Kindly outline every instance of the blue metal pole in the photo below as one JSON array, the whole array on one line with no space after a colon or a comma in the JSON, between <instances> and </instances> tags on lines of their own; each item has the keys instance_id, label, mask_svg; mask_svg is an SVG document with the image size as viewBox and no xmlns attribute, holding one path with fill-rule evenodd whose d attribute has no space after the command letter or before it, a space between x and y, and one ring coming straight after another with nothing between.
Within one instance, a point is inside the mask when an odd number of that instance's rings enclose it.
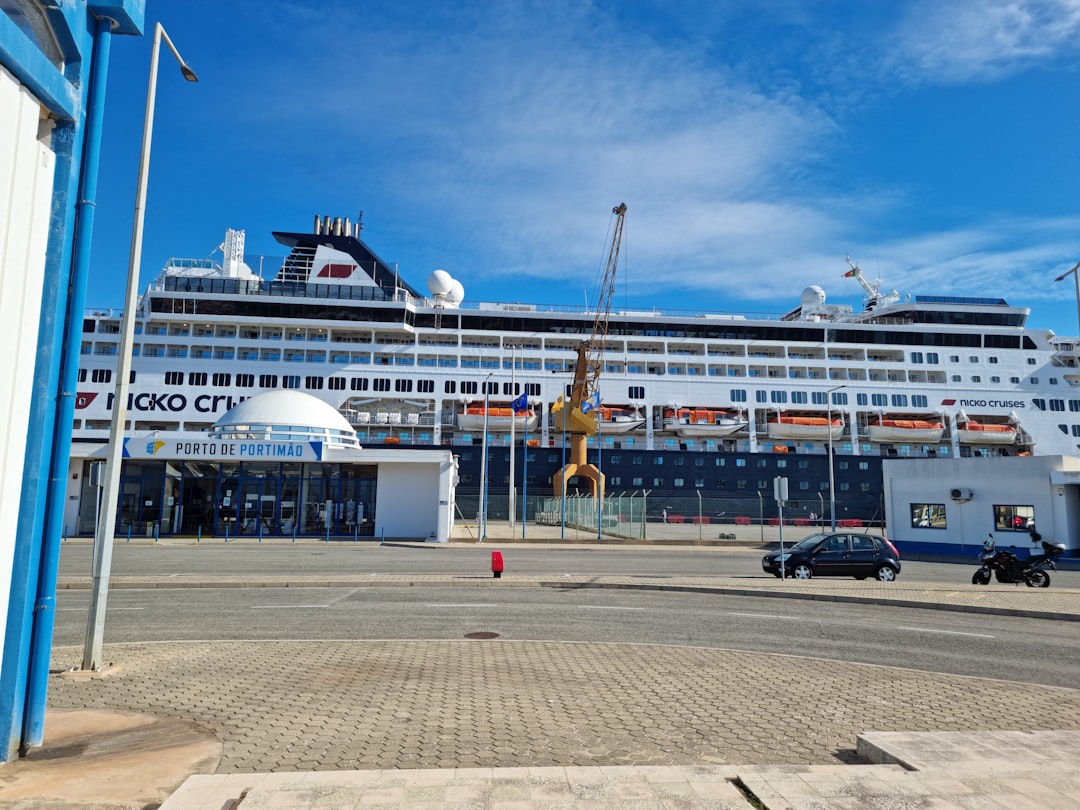
<instances>
[{"instance_id":1,"label":"blue metal pole","mask_svg":"<svg viewBox=\"0 0 1080 810\"><path fill-rule=\"evenodd\" d=\"M197 543L198 545L201 541L201 524L197 529Z\"/></svg>"},{"instance_id":2,"label":"blue metal pole","mask_svg":"<svg viewBox=\"0 0 1080 810\"><path fill-rule=\"evenodd\" d=\"M484 460L484 470L483 479L481 483L483 490L482 513L482 526L481 539L487 539L488 495L489 491L488 472L488 460L489 444L488 437L489 399L487 385L485 380L485 396L484 405L485 413L483 426L484 430L483 444Z\"/></svg>"},{"instance_id":3,"label":"blue metal pole","mask_svg":"<svg viewBox=\"0 0 1080 810\"><path fill-rule=\"evenodd\" d=\"M602 410L598 403L596 410L597 410L597 467L598 471L597 488L597 522L598 540L602 540L602 513L603 491L602 456L602 437L601 433L602 415ZM599 392L597 392L597 401L599 404Z\"/></svg>"},{"instance_id":4,"label":"blue metal pole","mask_svg":"<svg viewBox=\"0 0 1080 810\"><path fill-rule=\"evenodd\" d=\"M527 483L528 443L528 411L526 411L526 416L523 446L522 512L521 522L522 528L522 538L525 539L526 535L527 503Z\"/></svg>"},{"instance_id":5,"label":"blue metal pole","mask_svg":"<svg viewBox=\"0 0 1080 810\"><path fill-rule=\"evenodd\" d=\"M561 539L565 539L566 509L566 477L565 473L566 463L566 412L567 404L564 396L562 411L562 471L560 472L561 500L560 522L561 530L560 535Z\"/></svg>"},{"instance_id":6,"label":"blue metal pole","mask_svg":"<svg viewBox=\"0 0 1080 810\"><path fill-rule=\"evenodd\" d=\"M88 85L87 116L82 135L81 168L75 155L71 154L71 177L79 177L78 205L73 217L67 213L69 221L78 221L71 259L70 281L63 275L55 281L67 295L66 301L56 301L57 326L63 325L64 332L53 331L58 338L52 347L53 363L58 372L59 387L48 389L59 394L57 405L51 407L52 422L42 432L43 446L50 448L50 454L44 520L41 529L40 562L33 573L36 595L31 627L21 750L42 745L50 658L55 620L55 598L60 549L60 532L65 504L78 367L82 337L81 324L85 298L96 195L107 72L111 42L111 21L99 18L94 41ZM56 176L61 177L59 161ZM3 697L6 702L8 695L5 687ZM43 312L47 304L43 297Z\"/></svg>"}]
</instances>

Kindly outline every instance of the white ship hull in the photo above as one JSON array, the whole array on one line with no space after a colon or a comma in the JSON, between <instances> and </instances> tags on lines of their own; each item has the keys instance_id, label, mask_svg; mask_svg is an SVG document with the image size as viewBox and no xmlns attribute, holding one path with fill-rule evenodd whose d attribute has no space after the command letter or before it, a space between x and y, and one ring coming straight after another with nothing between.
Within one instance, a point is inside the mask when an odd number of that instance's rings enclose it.
<instances>
[{"instance_id":1,"label":"white ship hull","mask_svg":"<svg viewBox=\"0 0 1080 810\"><path fill-rule=\"evenodd\" d=\"M600 389L633 404L640 414L605 419L600 428L602 442L667 452L718 452L714 438L729 437L721 452L764 453L764 439L801 441L812 445L799 451L825 454L827 442L854 438L848 427L865 426L844 452L886 456L879 444L910 442L914 455L964 455L993 444L1019 454L1038 444L1041 453L1076 455L1080 402L1067 399L1080 372L1080 343L1024 326L1028 311L990 298L929 302L885 301L871 311L805 301L780 318L689 313L612 312ZM293 387L317 396L348 415L363 443L396 438L405 446L472 444L484 427L483 413L467 413L465 400L475 403L487 382L499 396L512 399L527 389L532 415L488 417L488 430L496 434L520 433L549 446L562 440L551 410L572 381L574 354L596 315L520 304L465 304L453 290L438 300L422 296L354 237L288 233L275 235L293 251L273 281L201 260L170 264L143 297L139 311L128 420L133 430L205 430L237 402L267 390ZM121 313L99 311L86 313L74 425L75 439L105 441L110 426ZM891 407L942 413L943 429L901 430L872 425L876 414ZM1023 427L1006 434L963 429L961 406L984 423L1016 418ZM690 401L714 412L730 411L728 418L669 419L670 403ZM823 423L775 422L776 412L790 403ZM994 385L970 382L976 374L960 374L968 362L973 372L994 368ZM1038 387L1031 384L1031 365L1046 370ZM841 424L823 424L827 414Z\"/></svg>"}]
</instances>

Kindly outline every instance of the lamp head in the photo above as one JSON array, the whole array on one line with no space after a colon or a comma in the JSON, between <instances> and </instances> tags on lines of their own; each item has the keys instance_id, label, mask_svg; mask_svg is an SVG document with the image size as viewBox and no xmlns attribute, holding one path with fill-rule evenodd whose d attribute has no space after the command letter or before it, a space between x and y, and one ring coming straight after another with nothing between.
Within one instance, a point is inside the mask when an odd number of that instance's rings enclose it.
<instances>
[{"instance_id":1,"label":"lamp head","mask_svg":"<svg viewBox=\"0 0 1080 810\"><path fill-rule=\"evenodd\" d=\"M1057 277L1054 281L1058 282L1063 280L1069 276L1076 273L1080 270L1080 262L1079 262L1069 270Z\"/></svg>"},{"instance_id":2,"label":"lamp head","mask_svg":"<svg viewBox=\"0 0 1080 810\"><path fill-rule=\"evenodd\" d=\"M182 74L187 81L192 82L198 82L198 79L194 71L185 63L180 66Z\"/></svg>"}]
</instances>

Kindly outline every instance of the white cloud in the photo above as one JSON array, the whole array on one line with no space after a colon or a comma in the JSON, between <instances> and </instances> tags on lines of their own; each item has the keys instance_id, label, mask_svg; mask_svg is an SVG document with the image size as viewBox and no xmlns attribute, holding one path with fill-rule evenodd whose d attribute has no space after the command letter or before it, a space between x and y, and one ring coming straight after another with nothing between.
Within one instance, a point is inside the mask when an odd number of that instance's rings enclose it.
<instances>
[{"instance_id":1,"label":"white cloud","mask_svg":"<svg viewBox=\"0 0 1080 810\"><path fill-rule=\"evenodd\" d=\"M897 31L890 67L900 74L917 80L947 83L994 80L1037 64L1054 61L1064 54L1077 52L1080 29L1080 0L973 0L962 2L941 2L937 0L922 0L910 6Z\"/></svg>"}]
</instances>

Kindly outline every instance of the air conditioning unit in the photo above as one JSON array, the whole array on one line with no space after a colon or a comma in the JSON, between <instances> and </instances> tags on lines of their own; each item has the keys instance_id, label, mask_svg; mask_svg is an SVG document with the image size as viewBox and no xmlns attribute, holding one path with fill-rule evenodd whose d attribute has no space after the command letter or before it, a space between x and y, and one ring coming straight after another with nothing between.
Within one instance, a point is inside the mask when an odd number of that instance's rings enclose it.
<instances>
[{"instance_id":1,"label":"air conditioning unit","mask_svg":"<svg viewBox=\"0 0 1080 810\"><path fill-rule=\"evenodd\" d=\"M970 501L973 496L972 490L967 488L951 488L950 495L953 501L958 502L963 502Z\"/></svg>"}]
</instances>

